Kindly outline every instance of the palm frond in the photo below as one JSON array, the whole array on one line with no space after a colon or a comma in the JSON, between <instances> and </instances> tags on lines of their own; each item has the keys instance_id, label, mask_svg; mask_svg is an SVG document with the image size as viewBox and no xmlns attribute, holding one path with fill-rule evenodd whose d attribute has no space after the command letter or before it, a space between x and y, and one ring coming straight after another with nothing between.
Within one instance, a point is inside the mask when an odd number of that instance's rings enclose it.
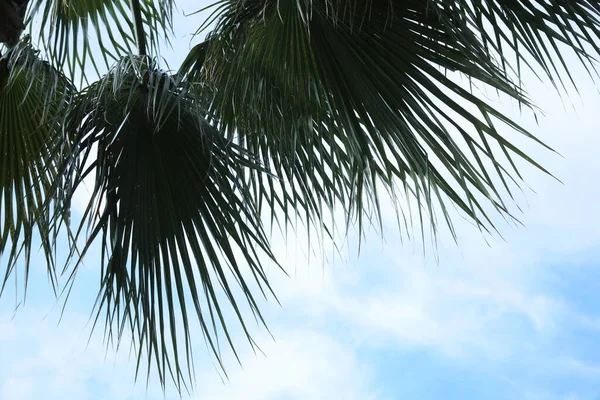
<instances>
[{"instance_id":1,"label":"palm frond","mask_svg":"<svg viewBox=\"0 0 600 400\"><path fill-rule=\"evenodd\" d=\"M192 81L200 81L201 79L202 68L206 59L206 55L210 42L208 41L204 41L194 46L192 49L191 49L179 68L178 75L183 76Z\"/></svg>"},{"instance_id":2,"label":"palm frond","mask_svg":"<svg viewBox=\"0 0 600 400\"><path fill-rule=\"evenodd\" d=\"M269 207L281 209L287 217L296 212L311 216L320 224L321 208L340 204L347 210L349 224L356 220L361 228L364 210L370 210L375 221L380 221L377 188L379 184L394 193L394 182L400 180L407 195L417 197L420 212L429 213L435 225L434 206L438 202L448 223L445 203L448 199L485 230L492 225L486 211L487 203L508 216L502 194L514 187L519 171L509 171L504 164L513 165L513 157L522 158L541 168L501 135L496 126L505 125L532 139L528 132L448 76L448 71L467 76L472 84L487 85L527 105L528 98L492 58L470 23L457 13L443 13L442 2L373 0L365 2L328 0L300 2L225 0L219 3L224 10L215 30L208 37L210 45L204 58L201 79L212 97L212 116L244 147L256 155L282 179L266 183L256 178L250 180L258 185L254 190Z\"/></svg>"},{"instance_id":3,"label":"palm frond","mask_svg":"<svg viewBox=\"0 0 600 400\"><path fill-rule=\"evenodd\" d=\"M142 354L148 355L148 375L153 364L157 366L161 383L170 375L179 389L192 380L191 369L186 380L184 365L191 363L191 316L196 314L202 331L215 355L220 360L217 332L223 333L233 348L216 286L221 286L228 301L252 344L235 292L238 285L248 306L258 319L262 320L244 270L248 269L260 290L271 291L261 265L273 256L248 188L240 178L242 169L257 168L239 147L229 142L202 118L202 107L187 84L161 71L145 57L127 57L119 62L105 77L85 90L77 100L69 120L82 122L74 154L66 173L72 181L71 194L88 174L95 173L95 186L78 234L87 226L89 231L82 257L93 242L99 240L102 251L101 288L96 305L98 313L106 316L107 340L119 342L127 325L139 350L138 369ZM98 150L93 156L90 151L95 143Z\"/></svg>"},{"instance_id":4,"label":"palm frond","mask_svg":"<svg viewBox=\"0 0 600 400\"><path fill-rule=\"evenodd\" d=\"M468 1L462 0L457 2L445 1L443 8L453 7L456 14L460 14L480 35L483 44L490 55L501 60L505 69L515 71L519 80L523 64L535 70L538 65L553 82L557 79L564 88L563 75L567 77L573 85L575 82L565 59L565 50L570 49L583 64L594 79L598 76L594 66L595 58L600 52L598 41L600 34L600 5L597 1L587 0L560 1L554 0L534 0L518 1L510 0L480 1ZM507 61L507 53L513 58L513 62Z\"/></svg>"},{"instance_id":5,"label":"palm frond","mask_svg":"<svg viewBox=\"0 0 600 400\"><path fill-rule=\"evenodd\" d=\"M86 68L93 67L99 76L98 54L102 55L104 66L108 67L122 56L131 52L135 45L135 27L132 19L128 0L32 0L29 14L31 19L41 21L39 37L45 49L56 66L65 67L71 77L77 74L86 74ZM148 43L152 52L157 54L160 44L169 39L172 28L172 14L175 0L141 0L140 7ZM93 37L97 39L97 47L91 41Z\"/></svg>"},{"instance_id":6,"label":"palm frond","mask_svg":"<svg viewBox=\"0 0 600 400\"><path fill-rule=\"evenodd\" d=\"M50 279L55 290L57 281L54 266L54 245L59 221L52 217L64 209L64 203L56 196L55 185L63 158L68 153L70 140L62 130L63 118L73 92L73 87L67 78L40 58L26 38L0 59L0 199L0 255L6 269L0 289L0 295L19 261L24 256L24 273L22 278L26 290L32 248L38 238L46 258ZM15 282L19 278L15 272Z\"/></svg>"}]
</instances>

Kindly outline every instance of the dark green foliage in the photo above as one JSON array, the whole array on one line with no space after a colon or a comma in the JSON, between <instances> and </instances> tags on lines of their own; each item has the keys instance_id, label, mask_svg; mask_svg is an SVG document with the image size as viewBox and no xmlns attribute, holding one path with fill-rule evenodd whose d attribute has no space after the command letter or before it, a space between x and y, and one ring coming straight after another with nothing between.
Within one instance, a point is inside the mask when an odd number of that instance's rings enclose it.
<instances>
[{"instance_id":1,"label":"dark green foliage","mask_svg":"<svg viewBox=\"0 0 600 400\"><path fill-rule=\"evenodd\" d=\"M247 186L239 178L243 169L257 168L241 148L227 141L203 119L201 106L188 87L143 58L126 58L99 81L80 93L68 121L85 121L78 129L79 135L73 154L75 162L69 174L75 178L71 187L76 188L88 173L95 173L95 187L83 219L89 222L88 246L98 238L102 249L101 291L97 303L98 310L106 313L106 330L109 340L119 339L126 324L138 335L136 344L146 352L157 365L161 382L169 372L180 388L182 371L178 357L183 346L188 364L191 356L188 314L195 313L215 357L220 358L214 336L221 328L232 345L214 286L221 286L245 330L245 323L229 281L236 280L254 314L261 316L242 269L249 268L256 284L271 291L261 264L266 259L274 259ZM177 320L182 325L184 344L179 343ZM166 343L165 330L169 330L174 343ZM94 143L98 150L92 155L89 150Z\"/></svg>"},{"instance_id":2,"label":"dark green foliage","mask_svg":"<svg viewBox=\"0 0 600 400\"><path fill-rule=\"evenodd\" d=\"M69 141L61 129L62 116L68 106L73 89L68 80L49 64L38 59L37 53L24 41L0 59L0 188L0 252L6 267L6 273L0 286L1 294L21 254L25 264L23 282L27 283L34 231L36 227L47 260L50 279L53 285L57 284L52 253L56 232L49 226L56 206L61 213L64 205L59 201L53 201L54 195L53 184L59 177L59 169L65 153L69 151Z\"/></svg>"}]
</instances>

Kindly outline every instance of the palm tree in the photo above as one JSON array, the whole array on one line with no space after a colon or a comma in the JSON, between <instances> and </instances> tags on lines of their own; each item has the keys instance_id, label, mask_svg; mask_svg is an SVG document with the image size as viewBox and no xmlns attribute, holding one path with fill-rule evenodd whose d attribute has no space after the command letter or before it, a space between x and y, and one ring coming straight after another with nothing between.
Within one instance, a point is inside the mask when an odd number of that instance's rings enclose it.
<instances>
[{"instance_id":1,"label":"palm tree","mask_svg":"<svg viewBox=\"0 0 600 400\"><path fill-rule=\"evenodd\" d=\"M167 70L159 52L171 36L175 0L0 0L0 165L0 252L5 273L0 295L10 278L24 275L25 289L33 251L40 246L56 293L66 293L92 243L101 246L100 288L94 311L95 323L103 316L108 342L118 342L129 329L138 353L138 366L146 356L149 375L153 367L163 385L170 376L180 391L192 382L190 328L197 319L209 346L220 363L219 336L233 346L222 304L229 304L251 343L242 307L246 306L264 323L254 295L274 295L263 268L266 263L276 261L269 244L268 224L284 230L301 222L328 236L337 228L382 223L379 201L382 192L412 198L422 229L437 229L438 219L453 227L446 207L453 205L484 231L494 230L490 212L513 218L505 202L520 185L519 159L546 171L506 137L515 132L544 145L530 133L454 78L463 75L470 84L490 88L534 109L521 84L521 69L529 68L561 89L571 77L564 52L572 52L594 75L594 56L600 54L600 4L585 0L215 0L196 35L211 27L203 42L192 48L177 73ZM87 176L95 183L86 209L71 222L72 195ZM67 261L57 258L57 244L61 239L69 244ZM342 207L346 221L330 221L327 212ZM399 203L398 215L410 212Z\"/></svg>"}]
</instances>

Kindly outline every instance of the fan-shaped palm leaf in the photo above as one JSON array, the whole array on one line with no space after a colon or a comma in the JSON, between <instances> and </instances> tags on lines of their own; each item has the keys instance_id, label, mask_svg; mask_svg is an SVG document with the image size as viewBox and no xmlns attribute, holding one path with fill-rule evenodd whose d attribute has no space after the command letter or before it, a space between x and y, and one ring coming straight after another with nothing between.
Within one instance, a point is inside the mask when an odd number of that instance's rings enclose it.
<instances>
[{"instance_id":1,"label":"fan-shaped palm leaf","mask_svg":"<svg viewBox=\"0 0 600 400\"><path fill-rule=\"evenodd\" d=\"M6 272L0 290L0 294L23 250L25 255L25 285L27 280L34 230L36 225L47 260L51 279L55 285L53 254L55 212L48 208L54 199L59 211L64 209L62 202L56 198L55 183L64 154L69 150L69 140L63 134L61 124L72 90L71 84L62 74L38 57L37 52L25 40L13 48L0 59L0 216L0 256L4 257Z\"/></svg>"},{"instance_id":2,"label":"fan-shaped palm leaf","mask_svg":"<svg viewBox=\"0 0 600 400\"><path fill-rule=\"evenodd\" d=\"M257 154L292 185L276 191L261 187L256 191L262 193L272 207L302 209L318 219L323 205L331 206L335 199L347 208L349 218L361 220L362 211L371 207L378 219L377 183L391 190L397 177L430 213L437 199L445 215L444 200L448 198L481 226L489 223L480 200L485 197L501 212L506 213L499 190L481 158L487 158L507 190L511 176L491 150L493 141L512 164L514 154L532 161L497 132L494 121L501 122L526 135L523 129L447 76L443 70L457 71L526 103L524 95L495 63L468 22L450 13L442 16L436 2L392 2L385 0L362 2L329 0L298 2L228 0L220 2L225 9L215 31L209 37L210 46L205 57L203 79L212 94L215 118L231 132L237 132L243 145Z\"/></svg>"},{"instance_id":3,"label":"fan-shaped palm leaf","mask_svg":"<svg viewBox=\"0 0 600 400\"><path fill-rule=\"evenodd\" d=\"M157 365L161 381L170 373L180 388L183 362L190 362L189 315L196 312L203 332L217 357L220 353L212 336L222 329L231 344L215 287L219 283L245 330L245 325L230 280L236 280L253 312L261 318L242 269L247 266L259 287L268 286L262 267L261 255L269 259L272 255L248 189L240 178L240 169L256 167L237 146L228 142L200 116L203 112L192 92L180 81L146 63L145 58L125 58L107 76L83 91L69 119L83 122L69 171L76 187L88 173L95 171L95 186L85 217L89 220L88 246L98 237L102 247L101 291L98 300L98 312L105 312L109 339L121 338L125 324L129 324L140 353L144 350ZM92 143L98 147L95 159L89 156Z\"/></svg>"},{"instance_id":4,"label":"fan-shaped palm leaf","mask_svg":"<svg viewBox=\"0 0 600 400\"><path fill-rule=\"evenodd\" d=\"M571 75L563 54L569 48L592 73L594 58L600 51L597 40L600 35L600 7L597 1L515 0L465 1L443 0L316 0L294 1L258 0L223 0L217 2L218 24L205 41L191 50L179 73L204 84L213 99L213 117L233 135L237 134L242 145L258 155L282 179L265 181L253 178L259 204L265 199L271 208L282 208L285 214L298 211L322 224L320 209L339 201L348 211L349 219L358 216L371 204L377 210L377 181L392 192L395 178L428 210L437 197L445 214L444 200L448 198L479 224L489 224L482 198L489 200L501 213L506 213L502 198L520 176L513 159L515 155L541 168L496 128L512 129L532 138L525 130L496 111L487 99L479 98L447 76L447 71L457 71L472 83L485 84L518 100L521 104L530 105L519 85L522 65L543 71L551 80Z\"/></svg>"},{"instance_id":5,"label":"fan-shaped palm leaf","mask_svg":"<svg viewBox=\"0 0 600 400\"><path fill-rule=\"evenodd\" d=\"M77 72L84 74L84 69L89 62L98 72L96 56L101 53L107 67L119 57L130 52L135 46L136 27L131 16L129 1L123 0L32 0L30 7L30 17L40 17L42 34L40 36L46 49L57 66L67 65L71 76ZM139 4L145 33L149 39L150 48L157 52L159 44L166 39L171 31L174 0L140 0ZM92 52L90 37L97 37L98 47Z\"/></svg>"}]
</instances>

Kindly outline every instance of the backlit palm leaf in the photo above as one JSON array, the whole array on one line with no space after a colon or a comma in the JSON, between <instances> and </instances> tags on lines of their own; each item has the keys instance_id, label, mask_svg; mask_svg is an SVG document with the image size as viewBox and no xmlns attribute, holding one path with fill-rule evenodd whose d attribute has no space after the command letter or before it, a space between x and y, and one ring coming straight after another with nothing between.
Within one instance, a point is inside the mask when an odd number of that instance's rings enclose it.
<instances>
[{"instance_id":1,"label":"backlit palm leaf","mask_svg":"<svg viewBox=\"0 0 600 400\"><path fill-rule=\"evenodd\" d=\"M93 66L97 72L98 54L103 56L106 67L135 48L135 27L132 21L129 1L125 0L31 0L30 15L41 20L41 38L45 48L57 66L66 66L72 77L76 73L85 73L84 69ZM168 37L172 27L173 0L143 0L139 2L147 37L152 50L157 54L159 44ZM96 36L98 45L94 47L90 40Z\"/></svg>"},{"instance_id":2,"label":"backlit palm leaf","mask_svg":"<svg viewBox=\"0 0 600 400\"><path fill-rule=\"evenodd\" d=\"M41 244L47 259L52 285L56 284L53 256L54 233L54 210L48 206L59 205L62 210L62 202L50 202L55 196L54 184L58 176L58 170L65 153L69 151L69 140L64 136L61 128L62 118L67 107L72 88L68 80L59 72L41 59L25 40L0 59L0 252L0 256L6 269L0 289L1 294L18 260L24 260L25 270L23 280L26 285L34 236L34 231L38 231ZM24 259L18 257L24 254Z\"/></svg>"},{"instance_id":3,"label":"backlit palm leaf","mask_svg":"<svg viewBox=\"0 0 600 400\"><path fill-rule=\"evenodd\" d=\"M452 4L454 12L466 19L481 36L482 42L491 55L501 59L509 55L516 56L513 66L506 59L502 59L504 67L508 65L514 68L520 78L521 64L531 62L530 56L534 61L533 68L537 63L548 77L562 81L562 72L574 82L564 57L565 50L571 49L587 68L593 69L594 54L598 55L600 51L597 40L600 35L600 3L593 0L552 1L544 0L520 0L470 1L462 0L453 2L445 1L444 8Z\"/></svg>"},{"instance_id":4,"label":"backlit palm leaf","mask_svg":"<svg viewBox=\"0 0 600 400\"><path fill-rule=\"evenodd\" d=\"M182 365L191 361L190 316L196 313L202 330L218 359L219 351L213 336L221 330L232 345L215 287L220 286L245 330L245 324L231 282L237 282L251 310L261 319L244 270L248 267L258 287L270 289L261 265L272 256L258 216L247 188L239 177L242 168L255 168L240 148L228 142L201 117L201 107L185 85L138 58L125 58L101 80L84 91L73 110L71 120L83 121L70 171L75 188L87 173L95 173L95 186L85 217L89 222L88 245L99 238L102 250L101 290L98 299L98 312L105 312L108 338L120 340L125 324L129 325L140 355L145 352L150 357L148 365L156 363L162 383L168 373L174 378L179 388L182 383ZM91 158L89 151L94 143L98 151ZM92 169L83 170L89 160Z\"/></svg>"},{"instance_id":5,"label":"backlit palm leaf","mask_svg":"<svg viewBox=\"0 0 600 400\"><path fill-rule=\"evenodd\" d=\"M450 13L442 17L435 8L436 2L406 2L379 0L364 2L326 0L307 2L283 1L222 1L227 7L210 39L202 78L212 94L215 118L231 132L237 133L243 146L257 154L279 175L292 183L281 191L259 188L272 207L281 207L286 212L300 208L319 219L319 210L336 202L343 204L351 220L357 217L360 226L362 213L370 208L379 219L377 187L381 182L390 191L396 178L405 183L405 191L416 196L420 204L431 213L435 201L443 205L448 197L482 227L489 223L480 199L487 198L495 208L505 213L500 191L481 158L491 160L491 168L509 190L512 177L491 149L494 145L510 160L515 155L528 159L521 151L499 134L495 126L505 124L526 135L523 129L446 75L447 70L463 73L475 82L484 83L523 102L528 101L490 57L476 34L467 22Z\"/></svg>"}]
</instances>

